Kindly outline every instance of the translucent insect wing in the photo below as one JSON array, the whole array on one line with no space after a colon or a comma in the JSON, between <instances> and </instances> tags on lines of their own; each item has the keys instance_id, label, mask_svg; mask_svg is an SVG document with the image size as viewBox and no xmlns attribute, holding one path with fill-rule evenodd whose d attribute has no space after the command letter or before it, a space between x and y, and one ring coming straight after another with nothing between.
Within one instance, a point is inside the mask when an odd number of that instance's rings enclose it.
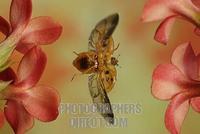
<instances>
[{"instance_id":1,"label":"translucent insect wing","mask_svg":"<svg viewBox=\"0 0 200 134\"><path fill-rule=\"evenodd\" d=\"M110 102L110 101L105 90L104 86L99 78L98 74L94 74L90 75L88 79L89 79L89 80L88 84L90 93L94 104L95 104L97 109L101 114L104 118L105 120L112 124L114 124L114 116Z\"/></svg>"},{"instance_id":2,"label":"translucent insect wing","mask_svg":"<svg viewBox=\"0 0 200 134\"><path fill-rule=\"evenodd\" d=\"M109 44L111 44L109 43L114 44L112 43L113 41L111 36L115 29L118 23L119 19L119 15L116 13L117 14L113 14L100 21L92 31L89 38L88 49L90 50L94 50L92 51L96 50L98 44L99 45L104 45L105 43ZM100 46L98 47L102 47L104 46Z\"/></svg>"}]
</instances>

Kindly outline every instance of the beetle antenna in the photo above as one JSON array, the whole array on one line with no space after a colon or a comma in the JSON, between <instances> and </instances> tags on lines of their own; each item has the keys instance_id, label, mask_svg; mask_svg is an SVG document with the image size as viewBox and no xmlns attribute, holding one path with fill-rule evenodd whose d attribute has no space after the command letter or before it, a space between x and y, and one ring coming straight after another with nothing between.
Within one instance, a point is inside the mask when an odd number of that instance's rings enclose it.
<instances>
[{"instance_id":1,"label":"beetle antenna","mask_svg":"<svg viewBox=\"0 0 200 134\"><path fill-rule=\"evenodd\" d=\"M79 54L77 52L73 51L74 54L78 56Z\"/></svg>"}]
</instances>

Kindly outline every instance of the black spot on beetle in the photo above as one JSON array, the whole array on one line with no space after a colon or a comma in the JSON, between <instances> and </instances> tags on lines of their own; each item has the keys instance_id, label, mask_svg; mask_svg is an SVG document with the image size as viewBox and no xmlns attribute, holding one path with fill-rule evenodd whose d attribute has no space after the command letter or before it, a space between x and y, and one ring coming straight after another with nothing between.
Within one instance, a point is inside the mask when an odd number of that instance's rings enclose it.
<instances>
[{"instance_id":1,"label":"black spot on beetle","mask_svg":"<svg viewBox=\"0 0 200 134\"><path fill-rule=\"evenodd\" d=\"M105 74L109 74L109 73L108 69L105 73Z\"/></svg>"},{"instance_id":2,"label":"black spot on beetle","mask_svg":"<svg viewBox=\"0 0 200 134\"><path fill-rule=\"evenodd\" d=\"M104 43L103 46L104 47L106 47L108 45Z\"/></svg>"},{"instance_id":3,"label":"black spot on beetle","mask_svg":"<svg viewBox=\"0 0 200 134\"><path fill-rule=\"evenodd\" d=\"M111 79L112 83L114 80L112 77Z\"/></svg>"}]
</instances>

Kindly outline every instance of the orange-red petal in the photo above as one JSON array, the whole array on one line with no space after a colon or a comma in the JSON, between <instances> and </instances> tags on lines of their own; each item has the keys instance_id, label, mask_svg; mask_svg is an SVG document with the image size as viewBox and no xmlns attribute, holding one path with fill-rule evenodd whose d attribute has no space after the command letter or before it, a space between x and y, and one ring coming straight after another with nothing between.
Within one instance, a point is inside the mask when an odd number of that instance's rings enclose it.
<instances>
[{"instance_id":1,"label":"orange-red petal","mask_svg":"<svg viewBox=\"0 0 200 134\"><path fill-rule=\"evenodd\" d=\"M10 124L12 128L15 133L16 134L23 134L28 130L32 128L33 124L34 120L33 122L33 117L26 111L21 103L16 101L8 100L6 104L6 107L4 108L4 112L7 120L9 124Z\"/></svg>"},{"instance_id":2,"label":"orange-red petal","mask_svg":"<svg viewBox=\"0 0 200 134\"><path fill-rule=\"evenodd\" d=\"M168 100L172 98L175 95L183 91L184 87L185 86L191 82L180 72L180 71L177 67L171 64L161 64L154 70L152 78L152 95L157 98L163 100Z\"/></svg>"},{"instance_id":3,"label":"orange-red petal","mask_svg":"<svg viewBox=\"0 0 200 134\"><path fill-rule=\"evenodd\" d=\"M23 28L28 24L28 23L30 19L32 12L32 1L30 0L12 0L11 6L10 9L10 21L12 28L12 30L16 30L18 28L24 27Z\"/></svg>"},{"instance_id":4,"label":"orange-red petal","mask_svg":"<svg viewBox=\"0 0 200 134\"><path fill-rule=\"evenodd\" d=\"M194 79L198 79L199 75L199 62L197 57L194 52L190 43L187 43L180 45L174 50L171 60L173 65L174 64L180 71L188 77Z\"/></svg>"},{"instance_id":5,"label":"orange-red petal","mask_svg":"<svg viewBox=\"0 0 200 134\"><path fill-rule=\"evenodd\" d=\"M22 100L23 104L25 108L31 115L39 120L44 122L48 122L56 119L58 115L59 114L58 109L60 102L60 100L58 92L53 88L45 86L37 86L25 91L25 96Z\"/></svg>"},{"instance_id":6,"label":"orange-red petal","mask_svg":"<svg viewBox=\"0 0 200 134\"><path fill-rule=\"evenodd\" d=\"M59 23L55 21L50 17L42 16L44 17L38 17L31 20L24 32L22 38L18 44L17 49L19 51L23 53L25 53L35 45L43 45L50 44L57 40L60 36L62 31L62 27Z\"/></svg>"},{"instance_id":7,"label":"orange-red petal","mask_svg":"<svg viewBox=\"0 0 200 134\"><path fill-rule=\"evenodd\" d=\"M175 20L175 16L172 16L168 17L163 21L162 22L157 29L157 30L154 37L155 40L165 45L167 45L169 38L170 33Z\"/></svg>"},{"instance_id":8,"label":"orange-red petal","mask_svg":"<svg viewBox=\"0 0 200 134\"><path fill-rule=\"evenodd\" d=\"M18 79L16 83L16 86L21 88L23 89L27 89L33 87L40 79L45 68L46 63L47 59L45 53L38 47L34 47L24 55L23 59L22 59L18 68L17 75Z\"/></svg>"},{"instance_id":9,"label":"orange-red petal","mask_svg":"<svg viewBox=\"0 0 200 134\"><path fill-rule=\"evenodd\" d=\"M200 91L196 89L190 89L175 96L172 100L168 106L167 111L166 109L165 120L165 124L167 128L170 132L172 134L180 134L181 127L187 113L189 108L189 100L192 98L199 97L200 95Z\"/></svg>"},{"instance_id":10,"label":"orange-red petal","mask_svg":"<svg viewBox=\"0 0 200 134\"><path fill-rule=\"evenodd\" d=\"M1 32L7 37L10 33L10 24L6 21L8 20L6 20L2 17L0 15L0 32Z\"/></svg>"}]
</instances>

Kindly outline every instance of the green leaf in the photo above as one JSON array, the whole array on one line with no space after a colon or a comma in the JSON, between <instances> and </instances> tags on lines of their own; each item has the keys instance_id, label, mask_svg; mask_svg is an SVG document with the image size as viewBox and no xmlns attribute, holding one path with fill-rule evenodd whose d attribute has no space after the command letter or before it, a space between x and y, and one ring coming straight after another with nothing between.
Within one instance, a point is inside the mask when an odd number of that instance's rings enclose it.
<instances>
[{"instance_id":1,"label":"green leaf","mask_svg":"<svg viewBox=\"0 0 200 134\"><path fill-rule=\"evenodd\" d=\"M9 85L12 81L0 81L0 91L8 87Z\"/></svg>"},{"instance_id":2,"label":"green leaf","mask_svg":"<svg viewBox=\"0 0 200 134\"><path fill-rule=\"evenodd\" d=\"M15 44L14 46L0 46L0 72L2 72L3 71L11 65L11 63L9 59L11 55L15 48Z\"/></svg>"}]
</instances>

